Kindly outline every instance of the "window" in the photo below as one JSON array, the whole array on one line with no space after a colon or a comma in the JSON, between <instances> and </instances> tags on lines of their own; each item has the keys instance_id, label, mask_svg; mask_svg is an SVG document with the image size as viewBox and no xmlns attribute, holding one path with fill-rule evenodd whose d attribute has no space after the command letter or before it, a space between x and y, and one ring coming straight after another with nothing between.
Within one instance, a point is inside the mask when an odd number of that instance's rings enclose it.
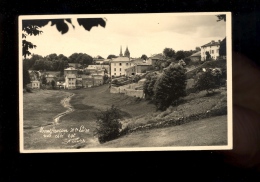
<instances>
[{"instance_id":1,"label":"window","mask_svg":"<svg viewBox=\"0 0 260 182\"><path fill-rule=\"evenodd\" d=\"M211 53L214 54L214 50L212 50Z\"/></svg>"},{"instance_id":2,"label":"window","mask_svg":"<svg viewBox=\"0 0 260 182\"><path fill-rule=\"evenodd\" d=\"M122 66L122 63L119 63L119 66Z\"/></svg>"},{"instance_id":3,"label":"window","mask_svg":"<svg viewBox=\"0 0 260 182\"><path fill-rule=\"evenodd\" d=\"M121 72L121 67L120 70Z\"/></svg>"},{"instance_id":4,"label":"window","mask_svg":"<svg viewBox=\"0 0 260 182\"><path fill-rule=\"evenodd\" d=\"M113 74L116 75L116 73Z\"/></svg>"},{"instance_id":5,"label":"window","mask_svg":"<svg viewBox=\"0 0 260 182\"><path fill-rule=\"evenodd\" d=\"M114 71L116 71L116 68L114 68Z\"/></svg>"},{"instance_id":6,"label":"window","mask_svg":"<svg viewBox=\"0 0 260 182\"><path fill-rule=\"evenodd\" d=\"M126 66L128 66L128 63L126 63Z\"/></svg>"}]
</instances>

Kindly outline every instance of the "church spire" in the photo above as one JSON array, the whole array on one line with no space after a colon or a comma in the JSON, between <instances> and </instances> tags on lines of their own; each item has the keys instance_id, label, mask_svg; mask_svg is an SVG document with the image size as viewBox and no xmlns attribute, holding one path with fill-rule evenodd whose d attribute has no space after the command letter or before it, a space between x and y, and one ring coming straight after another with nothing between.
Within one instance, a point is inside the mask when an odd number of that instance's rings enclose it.
<instances>
[{"instance_id":1,"label":"church spire","mask_svg":"<svg viewBox=\"0 0 260 182\"><path fill-rule=\"evenodd\" d=\"M122 46L120 46L120 52L119 56L123 56L122 51Z\"/></svg>"},{"instance_id":2,"label":"church spire","mask_svg":"<svg viewBox=\"0 0 260 182\"><path fill-rule=\"evenodd\" d=\"M130 53L128 49L128 47L127 45L124 55L125 56L130 58Z\"/></svg>"}]
</instances>

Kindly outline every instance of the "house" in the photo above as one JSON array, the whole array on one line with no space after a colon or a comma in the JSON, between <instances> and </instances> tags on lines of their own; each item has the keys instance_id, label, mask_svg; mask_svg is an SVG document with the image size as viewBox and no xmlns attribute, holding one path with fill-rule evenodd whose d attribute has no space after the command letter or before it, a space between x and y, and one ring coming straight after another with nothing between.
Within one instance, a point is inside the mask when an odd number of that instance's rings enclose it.
<instances>
[{"instance_id":1,"label":"house","mask_svg":"<svg viewBox=\"0 0 260 182\"><path fill-rule=\"evenodd\" d=\"M165 61L165 59L161 54L157 54L157 55L150 57L146 60L147 63L152 65L155 66L156 62L159 61Z\"/></svg>"},{"instance_id":2,"label":"house","mask_svg":"<svg viewBox=\"0 0 260 182\"><path fill-rule=\"evenodd\" d=\"M40 81L36 80L32 80L34 81L31 81L31 88L34 89L39 89L40 87Z\"/></svg>"},{"instance_id":3,"label":"house","mask_svg":"<svg viewBox=\"0 0 260 182\"><path fill-rule=\"evenodd\" d=\"M137 75L143 73L145 73L148 69L152 67L152 65L150 64L145 63L141 64L135 65L126 69L125 68L126 76Z\"/></svg>"},{"instance_id":4,"label":"house","mask_svg":"<svg viewBox=\"0 0 260 182\"><path fill-rule=\"evenodd\" d=\"M104 81L103 77L104 76L100 75L95 74L97 75L92 75L93 79L93 84L94 86L98 86L103 85Z\"/></svg>"},{"instance_id":5,"label":"house","mask_svg":"<svg viewBox=\"0 0 260 182\"><path fill-rule=\"evenodd\" d=\"M72 74L77 75L78 70L73 67L69 67L69 68L64 69L64 76L66 77L67 74Z\"/></svg>"},{"instance_id":6,"label":"house","mask_svg":"<svg viewBox=\"0 0 260 182\"><path fill-rule=\"evenodd\" d=\"M92 87L94 85L94 81L92 75L82 75L82 87L85 88Z\"/></svg>"},{"instance_id":7,"label":"house","mask_svg":"<svg viewBox=\"0 0 260 182\"><path fill-rule=\"evenodd\" d=\"M46 77L47 84L51 84L52 81L54 81L56 85L57 78L55 78L57 77L51 74L48 74L44 77Z\"/></svg>"},{"instance_id":8,"label":"house","mask_svg":"<svg viewBox=\"0 0 260 182\"><path fill-rule=\"evenodd\" d=\"M79 63L68 63L69 67L71 68L75 68L76 69L80 66Z\"/></svg>"},{"instance_id":9,"label":"house","mask_svg":"<svg viewBox=\"0 0 260 182\"><path fill-rule=\"evenodd\" d=\"M91 74L96 74L97 72L97 68L98 70L97 65L88 65L87 69L86 67L85 70L85 71L90 73Z\"/></svg>"},{"instance_id":10,"label":"house","mask_svg":"<svg viewBox=\"0 0 260 182\"><path fill-rule=\"evenodd\" d=\"M191 61L196 62L200 61L201 59L201 51L199 51L193 54L189 57L191 60Z\"/></svg>"},{"instance_id":11,"label":"house","mask_svg":"<svg viewBox=\"0 0 260 182\"><path fill-rule=\"evenodd\" d=\"M82 81L82 77L77 77L76 80L76 88L82 88L83 86Z\"/></svg>"},{"instance_id":12,"label":"house","mask_svg":"<svg viewBox=\"0 0 260 182\"><path fill-rule=\"evenodd\" d=\"M70 89L75 89L76 87L76 75L74 74L67 74L65 77L65 88Z\"/></svg>"},{"instance_id":13,"label":"house","mask_svg":"<svg viewBox=\"0 0 260 182\"><path fill-rule=\"evenodd\" d=\"M103 64L104 60L104 58L93 58L94 63L97 64Z\"/></svg>"},{"instance_id":14,"label":"house","mask_svg":"<svg viewBox=\"0 0 260 182\"><path fill-rule=\"evenodd\" d=\"M128 49L128 47L127 46L124 54L124 57L122 53L122 48L121 46L120 51L119 57L115 58L112 59L110 63L110 65L111 71L110 69L111 76L119 76L127 74L125 73L125 69L129 67L134 65L131 61L130 57L130 53Z\"/></svg>"},{"instance_id":15,"label":"house","mask_svg":"<svg viewBox=\"0 0 260 182\"><path fill-rule=\"evenodd\" d=\"M57 81L56 86L60 89L61 88L65 89L65 85L66 86L64 81Z\"/></svg>"},{"instance_id":16,"label":"house","mask_svg":"<svg viewBox=\"0 0 260 182\"><path fill-rule=\"evenodd\" d=\"M214 60L218 59L219 55L220 42L221 42L220 40L216 41L212 40L212 41L202 46L201 47L201 61L206 61L207 56L206 52L209 52L210 56L210 58Z\"/></svg>"}]
</instances>

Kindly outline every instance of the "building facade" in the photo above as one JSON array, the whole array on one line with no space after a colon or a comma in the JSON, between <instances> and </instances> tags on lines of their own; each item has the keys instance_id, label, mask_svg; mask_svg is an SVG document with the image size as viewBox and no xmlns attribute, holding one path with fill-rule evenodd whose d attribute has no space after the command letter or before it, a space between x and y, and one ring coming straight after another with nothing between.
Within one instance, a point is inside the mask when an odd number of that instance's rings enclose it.
<instances>
[{"instance_id":1,"label":"building facade","mask_svg":"<svg viewBox=\"0 0 260 182\"><path fill-rule=\"evenodd\" d=\"M201 47L201 61L206 61L207 59L207 51L209 54L211 59L215 60L219 58L219 52L220 44L220 40L216 41L212 40L212 41L202 46Z\"/></svg>"},{"instance_id":2,"label":"building facade","mask_svg":"<svg viewBox=\"0 0 260 182\"><path fill-rule=\"evenodd\" d=\"M68 89L75 89L76 87L76 75L72 74L67 74L65 77L65 87Z\"/></svg>"},{"instance_id":3,"label":"building facade","mask_svg":"<svg viewBox=\"0 0 260 182\"><path fill-rule=\"evenodd\" d=\"M119 57L112 59L110 63L110 68L111 68L110 70L111 76L121 76L126 75L125 69L126 69L134 65L131 61L130 57L130 53L128 49L128 47L127 46L124 54L124 57L122 53L122 48L121 46L120 51Z\"/></svg>"}]
</instances>

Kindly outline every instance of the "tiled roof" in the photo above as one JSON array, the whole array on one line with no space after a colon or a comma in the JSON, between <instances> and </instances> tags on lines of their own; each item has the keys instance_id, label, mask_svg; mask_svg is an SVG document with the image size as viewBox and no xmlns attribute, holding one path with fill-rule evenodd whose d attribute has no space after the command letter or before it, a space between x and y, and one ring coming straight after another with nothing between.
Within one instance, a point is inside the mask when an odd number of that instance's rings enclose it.
<instances>
[{"instance_id":1,"label":"tiled roof","mask_svg":"<svg viewBox=\"0 0 260 182\"><path fill-rule=\"evenodd\" d=\"M212 41L200 47L204 47L213 46L220 45L220 42L216 41Z\"/></svg>"},{"instance_id":2,"label":"tiled roof","mask_svg":"<svg viewBox=\"0 0 260 182\"><path fill-rule=\"evenodd\" d=\"M67 74L66 77L69 78L76 78L76 75L74 74Z\"/></svg>"},{"instance_id":3,"label":"tiled roof","mask_svg":"<svg viewBox=\"0 0 260 182\"><path fill-rule=\"evenodd\" d=\"M201 51L199 51L195 53L190 56L190 57L194 57L201 56Z\"/></svg>"},{"instance_id":4,"label":"tiled roof","mask_svg":"<svg viewBox=\"0 0 260 182\"><path fill-rule=\"evenodd\" d=\"M127 62L131 60L127 57L116 57L118 58L113 58L111 62Z\"/></svg>"},{"instance_id":5,"label":"tiled roof","mask_svg":"<svg viewBox=\"0 0 260 182\"><path fill-rule=\"evenodd\" d=\"M163 60L164 58L164 57L160 55L156 55L152 57L149 58L152 59L158 59Z\"/></svg>"}]
</instances>

